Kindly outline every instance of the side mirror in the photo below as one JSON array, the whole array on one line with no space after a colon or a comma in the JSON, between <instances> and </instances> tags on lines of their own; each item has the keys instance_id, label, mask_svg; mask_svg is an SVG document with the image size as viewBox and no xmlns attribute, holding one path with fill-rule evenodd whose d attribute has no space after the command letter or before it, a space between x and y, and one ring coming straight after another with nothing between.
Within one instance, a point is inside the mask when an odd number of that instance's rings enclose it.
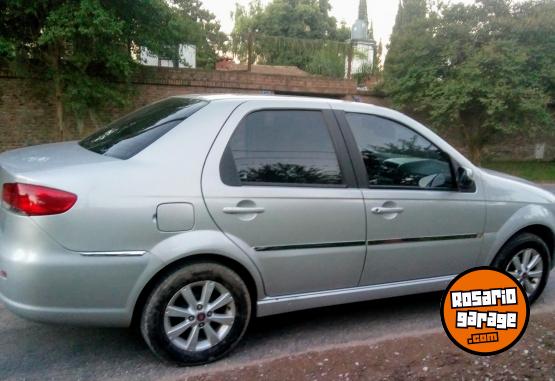
<instances>
[{"instance_id":1,"label":"side mirror","mask_svg":"<svg viewBox=\"0 0 555 381\"><path fill-rule=\"evenodd\" d=\"M457 182L460 190L464 192L475 192L476 188L474 180L474 171L469 168L459 167L457 177Z\"/></svg>"}]
</instances>

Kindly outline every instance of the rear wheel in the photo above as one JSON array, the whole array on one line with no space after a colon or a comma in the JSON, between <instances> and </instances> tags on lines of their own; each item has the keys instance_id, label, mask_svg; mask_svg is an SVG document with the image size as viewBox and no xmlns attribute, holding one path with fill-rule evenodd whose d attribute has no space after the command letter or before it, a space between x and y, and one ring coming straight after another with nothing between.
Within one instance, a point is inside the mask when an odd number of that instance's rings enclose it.
<instances>
[{"instance_id":1,"label":"rear wheel","mask_svg":"<svg viewBox=\"0 0 555 381\"><path fill-rule=\"evenodd\" d=\"M550 255L548 247L542 239L533 234L527 233L523 233L511 239L501 250L493 262L493 266L498 268L507 272L517 279L523 286L528 296L530 303L533 303L541 294L547 283L550 271Z\"/></svg>"},{"instance_id":2,"label":"rear wheel","mask_svg":"<svg viewBox=\"0 0 555 381\"><path fill-rule=\"evenodd\" d=\"M245 332L249 322L251 313L251 299L246 285L236 273L220 264L207 262L188 265L169 274L157 284L146 302L141 319L141 332L150 349L160 358L182 365L198 365L214 361L226 355L240 340Z\"/></svg>"}]
</instances>

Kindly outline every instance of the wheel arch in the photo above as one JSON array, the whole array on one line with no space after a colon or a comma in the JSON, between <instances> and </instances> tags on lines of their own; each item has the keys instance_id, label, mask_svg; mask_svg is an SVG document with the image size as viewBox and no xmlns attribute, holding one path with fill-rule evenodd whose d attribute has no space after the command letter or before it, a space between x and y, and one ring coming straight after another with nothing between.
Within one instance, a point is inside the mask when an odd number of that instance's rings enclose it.
<instances>
[{"instance_id":1,"label":"wheel arch","mask_svg":"<svg viewBox=\"0 0 555 381\"><path fill-rule=\"evenodd\" d=\"M499 248L491 259L489 264L492 264L495 259L504 247L513 239L517 236L524 233L530 233L535 235L542 239L547 246L549 250L551 262L551 267L555 266L555 232L549 226L541 224L534 224L522 228L514 233L508 238L504 242Z\"/></svg>"},{"instance_id":2,"label":"wheel arch","mask_svg":"<svg viewBox=\"0 0 555 381\"><path fill-rule=\"evenodd\" d=\"M519 205L505 205L502 210L497 211L493 208L489 213L484 236L481 259L477 263L478 266L491 265L502 249L506 246L509 241L519 234L526 232L534 234L541 238L547 245L550 251L551 262L554 263L555 239L555 211L548 204L521 204Z\"/></svg>"},{"instance_id":3,"label":"wheel arch","mask_svg":"<svg viewBox=\"0 0 555 381\"><path fill-rule=\"evenodd\" d=\"M168 274L177 269L190 264L210 262L219 264L227 267L237 273L245 283L250 294L253 314L255 317L258 297L258 291L257 284L253 276L247 268L239 262L229 257L218 254L207 253L205 254L196 254L178 259L168 264L154 274L142 289L133 307L131 326L137 327L140 320L142 310L149 295L160 280Z\"/></svg>"}]
</instances>

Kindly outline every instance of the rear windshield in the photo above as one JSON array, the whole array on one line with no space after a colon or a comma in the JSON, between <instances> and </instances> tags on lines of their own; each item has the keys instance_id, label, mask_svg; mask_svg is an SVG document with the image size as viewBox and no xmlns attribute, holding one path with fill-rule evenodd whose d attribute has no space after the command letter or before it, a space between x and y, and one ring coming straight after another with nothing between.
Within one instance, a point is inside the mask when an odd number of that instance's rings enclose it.
<instances>
[{"instance_id":1,"label":"rear windshield","mask_svg":"<svg viewBox=\"0 0 555 381\"><path fill-rule=\"evenodd\" d=\"M110 124L105 128L82 140L79 144L86 149L100 154L125 160L132 157L150 145L177 125L205 106L208 102L199 99L181 98L170 98L140 109Z\"/></svg>"}]
</instances>

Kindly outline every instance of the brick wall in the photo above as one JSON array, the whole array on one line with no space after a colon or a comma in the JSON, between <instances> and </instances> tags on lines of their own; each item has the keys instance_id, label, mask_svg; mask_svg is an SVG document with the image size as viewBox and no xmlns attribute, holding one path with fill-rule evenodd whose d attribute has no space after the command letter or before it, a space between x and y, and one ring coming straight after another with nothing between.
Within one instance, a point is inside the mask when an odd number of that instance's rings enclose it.
<instances>
[{"instance_id":1,"label":"brick wall","mask_svg":"<svg viewBox=\"0 0 555 381\"><path fill-rule=\"evenodd\" d=\"M332 79L312 76L304 77L259 74L244 72L226 72L185 69L153 68L144 67L133 81L133 96L130 107L123 109L115 109L103 119L114 119L134 109L170 96L186 94L225 93L248 93L259 94L263 92L272 92L286 94L296 94L344 98L357 92L354 81ZM58 141L59 137L56 125L55 108L51 95L38 93L32 82L41 80L21 78L6 70L0 70L0 151L31 145ZM80 130L72 115L66 115L67 128L65 134L67 140L79 139L105 124L97 118L91 119L89 115L84 115L84 124Z\"/></svg>"},{"instance_id":2,"label":"brick wall","mask_svg":"<svg viewBox=\"0 0 555 381\"><path fill-rule=\"evenodd\" d=\"M57 137L56 128L55 109L50 99L39 94L35 94L27 80L8 78L0 78L0 151L2 151L23 146L55 141Z\"/></svg>"},{"instance_id":3,"label":"brick wall","mask_svg":"<svg viewBox=\"0 0 555 381\"><path fill-rule=\"evenodd\" d=\"M94 120L85 115L83 128L79 129L72 115L66 115L66 140L80 139L106 123L134 109L173 95L217 93L254 93L271 92L282 94L321 96L375 104L383 106L391 106L388 100L357 92L355 81L340 80L311 76L288 76L261 74L244 72L208 71L187 69L149 68L144 67L133 82L134 95L130 106L125 109L115 109L102 120ZM38 94L31 82L39 79L30 79L18 78L10 72L0 70L0 151L31 145L58 141L54 104L48 94ZM555 160L555 136L548 134L532 138L523 138L499 139L499 142L488 149L487 157L499 159L526 160L534 158L536 143L546 143L545 159ZM461 144L454 137L444 136L453 146L461 148Z\"/></svg>"}]
</instances>

